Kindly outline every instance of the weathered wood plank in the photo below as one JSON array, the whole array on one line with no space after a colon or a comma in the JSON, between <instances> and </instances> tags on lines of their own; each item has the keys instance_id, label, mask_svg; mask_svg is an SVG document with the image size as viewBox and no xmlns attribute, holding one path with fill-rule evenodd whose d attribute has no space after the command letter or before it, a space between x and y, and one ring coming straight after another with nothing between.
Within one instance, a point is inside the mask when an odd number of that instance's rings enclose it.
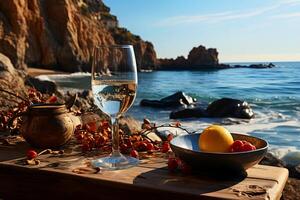
<instances>
[{"instance_id":1,"label":"weathered wood plank","mask_svg":"<svg viewBox=\"0 0 300 200\"><path fill-rule=\"evenodd\" d=\"M0 146L0 198L9 199L42 199L80 198L123 199L189 199L189 200L206 198L217 199L279 199L288 176L287 169L260 165L257 165L247 171L247 178L222 180L201 174L202 175L190 175L172 174L167 171L166 166L166 160L163 158L152 158L133 168L117 171L106 171L96 174L87 173L83 174L74 173L74 171L86 166L85 163L89 158L83 157L73 150L72 154L61 156L51 156L47 155L41 156L41 164L38 166L25 166L20 164L19 160L24 157L24 153L28 147L27 145L17 147L6 147Z\"/></svg>"}]
</instances>

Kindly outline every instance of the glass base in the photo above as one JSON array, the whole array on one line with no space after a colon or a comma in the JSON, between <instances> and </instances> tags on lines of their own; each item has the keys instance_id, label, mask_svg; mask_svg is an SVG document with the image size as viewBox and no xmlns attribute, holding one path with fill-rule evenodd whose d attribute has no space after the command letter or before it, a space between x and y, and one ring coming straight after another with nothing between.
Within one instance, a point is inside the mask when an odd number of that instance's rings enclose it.
<instances>
[{"instance_id":1,"label":"glass base","mask_svg":"<svg viewBox=\"0 0 300 200\"><path fill-rule=\"evenodd\" d=\"M96 159L91 161L92 166L95 167L99 167L108 170L115 170L124 169L128 168L133 167L139 164L139 160L135 158L129 156L125 156L121 154L117 154L119 155L113 155Z\"/></svg>"}]
</instances>

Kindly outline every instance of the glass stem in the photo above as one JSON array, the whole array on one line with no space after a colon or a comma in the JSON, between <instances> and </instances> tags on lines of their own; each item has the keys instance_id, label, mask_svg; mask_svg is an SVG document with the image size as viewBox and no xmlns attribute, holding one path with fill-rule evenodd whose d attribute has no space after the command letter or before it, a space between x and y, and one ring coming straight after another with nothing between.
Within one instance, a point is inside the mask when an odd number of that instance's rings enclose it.
<instances>
[{"instance_id":1,"label":"glass stem","mask_svg":"<svg viewBox=\"0 0 300 200\"><path fill-rule=\"evenodd\" d=\"M113 116L111 117L112 131L112 156L119 156L121 155L119 149L119 130L118 117Z\"/></svg>"}]
</instances>

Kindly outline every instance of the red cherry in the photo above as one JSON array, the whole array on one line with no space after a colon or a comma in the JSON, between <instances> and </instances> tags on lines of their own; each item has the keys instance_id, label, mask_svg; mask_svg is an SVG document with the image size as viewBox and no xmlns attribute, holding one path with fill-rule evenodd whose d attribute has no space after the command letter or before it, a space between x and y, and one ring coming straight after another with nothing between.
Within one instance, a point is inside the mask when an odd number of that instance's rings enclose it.
<instances>
[{"instance_id":1,"label":"red cherry","mask_svg":"<svg viewBox=\"0 0 300 200\"><path fill-rule=\"evenodd\" d=\"M2 118L2 122L3 124L7 124L9 120L10 119L6 116L3 116Z\"/></svg>"},{"instance_id":2,"label":"red cherry","mask_svg":"<svg viewBox=\"0 0 300 200\"><path fill-rule=\"evenodd\" d=\"M79 140L80 141L84 139L84 135L85 134L81 133L77 135L76 136L77 140Z\"/></svg>"},{"instance_id":3,"label":"red cherry","mask_svg":"<svg viewBox=\"0 0 300 200\"><path fill-rule=\"evenodd\" d=\"M180 158L176 158L179 168L181 166L182 162Z\"/></svg>"},{"instance_id":4,"label":"red cherry","mask_svg":"<svg viewBox=\"0 0 300 200\"><path fill-rule=\"evenodd\" d=\"M249 142L245 140L242 140L242 141L243 144L247 144Z\"/></svg>"},{"instance_id":5,"label":"red cherry","mask_svg":"<svg viewBox=\"0 0 300 200\"><path fill-rule=\"evenodd\" d=\"M130 155L131 157L138 158L139 157L139 153L135 150L131 150Z\"/></svg>"},{"instance_id":6,"label":"red cherry","mask_svg":"<svg viewBox=\"0 0 300 200\"><path fill-rule=\"evenodd\" d=\"M32 99L36 96L35 93L29 93L28 95L30 99Z\"/></svg>"},{"instance_id":7,"label":"red cherry","mask_svg":"<svg viewBox=\"0 0 300 200\"><path fill-rule=\"evenodd\" d=\"M168 161L168 170L172 172L174 172L178 167L178 163L176 158L169 158Z\"/></svg>"},{"instance_id":8,"label":"red cherry","mask_svg":"<svg viewBox=\"0 0 300 200\"><path fill-rule=\"evenodd\" d=\"M144 151L148 150L148 146L146 142L140 142L138 145L138 150L140 151Z\"/></svg>"},{"instance_id":9,"label":"red cherry","mask_svg":"<svg viewBox=\"0 0 300 200\"><path fill-rule=\"evenodd\" d=\"M159 147L156 145L154 145L154 150L159 150Z\"/></svg>"},{"instance_id":10,"label":"red cherry","mask_svg":"<svg viewBox=\"0 0 300 200\"><path fill-rule=\"evenodd\" d=\"M132 148L132 143L129 139L128 141L127 139L126 144L128 147L128 148Z\"/></svg>"},{"instance_id":11,"label":"red cherry","mask_svg":"<svg viewBox=\"0 0 300 200\"><path fill-rule=\"evenodd\" d=\"M101 126L104 130L105 129L109 128L109 122L105 120L101 122Z\"/></svg>"},{"instance_id":12,"label":"red cherry","mask_svg":"<svg viewBox=\"0 0 300 200\"><path fill-rule=\"evenodd\" d=\"M128 148L127 144L123 143L120 145L120 148L127 149Z\"/></svg>"},{"instance_id":13,"label":"red cherry","mask_svg":"<svg viewBox=\"0 0 300 200\"><path fill-rule=\"evenodd\" d=\"M102 135L94 135L94 139L95 139L96 146L100 146L104 144L106 140L104 136Z\"/></svg>"},{"instance_id":14,"label":"red cherry","mask_svg":"<svg viewBox=\"0 0 300 200\"><path fill-rule=\"evenodd\" d=\"M86 124L86 127L87 131L92 133L96 132L97 128L96 123L94 122L90 122Z\"/></svg>"},{"instance_id":15,"label":"red cherry","mask_svg":"<svg viewBox=\"0 0 300 200\"><path fill-rule=\"evenodd\" d=\"M170 149L170 144L166 142L166 143L163 144L162 148L162 152L165 153L169 151Z\"/></svg>"},{"instance_id":16,"label":"red cherry","mask_svg":"<svg viewBox=\"0 0 300 200\"><path fill-rule=\"evenodd\" d=\"M53 95L54 96L49 97L46 102L53 103L57 102L57 97Z\"/></svg>"},{"instance_id":17,"label":"red cherry","mask_svg":"<svg viewBox=\"0 0 300 200\"><path fill-rule=\"evenodd\" d=\"M154 149L154 145L151 143L147 143L147 150L149 151L150 149L150 151Z\"/></svg>"},{"instance_id":18,"label":"red cherry","mask_svg":"<svg viewBox=\"0 0 300 200\"><path fill-rule=\"evenodd\" d=\"M35 93L37 90L34 88L29 88L28 91L28 93Z\"/></svg>"},{"instance_id":19,"label":"red cherry","mask_svg":"<svg viewBox=\"0 0 300 200\"><path fill-rule=\"evenodd\" d=\"M231 152L240 152L242 149L244 145L244 144L241 140L238 140L234 141L234 142L231 146Z\"/></svg>"},{"instance_id":20,"label":"red cherry","mask_svg":"<svg viewBox=\"0 0 300 200\"><path fill-rule=\"evenodd\" d=\"M252 151L253 149L252 145L253 147L253 145L249 143L245 143L247 144L244 144L243 149L243 151Z\"/></svg>"},{"instance_id":21,"label":"red cherry","mask_svg":"<svg viewBox=\"0 0 300 200\"><path fill-rule=\"evenodd\" d=\"M169 134L167 137L167 141L169 141L170 142L173 138L173 134Z\"/></svg>"},{"instance_id":22,"label":"red cherry","mask_svg":"<svg viewBox=\"0 0 300 200\"><path fill-rule=\"evenodd\" d=\"M36 158L38 155L36 151L32 150L28 150L27 153L27 159L31 160L32 159Z\"/></svg>"}]
</instances>

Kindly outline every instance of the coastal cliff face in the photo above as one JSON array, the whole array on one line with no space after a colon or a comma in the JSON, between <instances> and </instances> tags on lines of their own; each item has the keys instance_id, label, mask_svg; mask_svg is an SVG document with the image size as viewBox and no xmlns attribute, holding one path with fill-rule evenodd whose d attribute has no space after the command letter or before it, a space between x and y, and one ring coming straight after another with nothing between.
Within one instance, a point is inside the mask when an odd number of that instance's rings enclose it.
<instances>
[{"instance_id":1,"label":"coastal cliff face","mask_svg":"<svg viewBox=\"0 0 300 200\"><path fill-rule=\"evenodd\" d=\"M135 35L131 33L131 32L124 28L114 28L116 29L111 29L112 35L114 39L117 44L133 44L136 58L137 66L142 66L142 69L148 69L146 70L152 69L150 70L158 68L157 64L156 51L155 53L154 47L151 42L141 40L140 36Z\"/></svg>"},{"instance_id":2,"label":"coastal cliff face","mask_svg":"<svg viewBox=\"0 0 300 200\"><path fill-rule=\"evenodd\" d=\"M16 98L15 98L7 92L9 92L23 96L25 91L26 91L25 87L24 78L25 76L22 70L16 70L8 57L0 53L0 111L5 110L9 107L12 107L12 105L16 106ZM6 92L2 92L4 91L8 91Z\"/></svg>"},{"instance_id":3,"label":"coastal cliff face","mask_svg":"<svg viewBox=\"0 0 300 200\"><path fill-rule=\"evenodd\" d=\"M0 52L9 57L16 68L21 69L26 69L26 66L33 66L73 72L74 71L89 71L89 64L93 47L98 45L123 44L133 44L136 53L137 61L139 68L151 69L156 67L156 55L153 45L149 42L145 42L138 36L134 35L127 30L119 27L117 18L109 13L110 9L100 0L11 0L7 1L0 1Z\"/></svg>"},{"instance_id":4,"label":"coastal cliff face","mask_svg":"<svg viewBox=\"0 0 300 200\"><path fill-rule=\"evenodd\" d=\"M195 47L191 50L186 58L183 56L179 56L175 59L159 59L159 64L162 70L163 69L167 69L171 67L173 68L171 69L184 68L195 68L195 69L211 67L217 67L219 66L218 53L217 49L211 48L206 49L204 46L200 45L201 46Z\"/></svg>"}]
</instances>

